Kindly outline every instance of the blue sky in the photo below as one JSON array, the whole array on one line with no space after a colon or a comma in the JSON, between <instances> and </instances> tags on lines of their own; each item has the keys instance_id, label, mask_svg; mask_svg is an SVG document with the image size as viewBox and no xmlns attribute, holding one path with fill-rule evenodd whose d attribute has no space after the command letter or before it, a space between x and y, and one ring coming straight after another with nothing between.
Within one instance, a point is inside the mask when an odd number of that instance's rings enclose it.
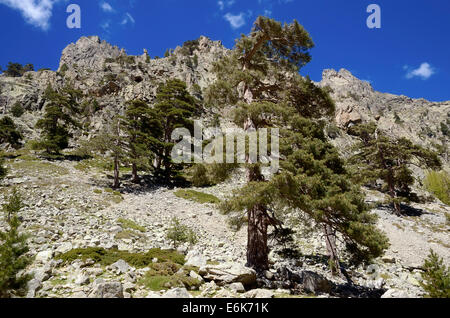
<instances>
[{"instance_id":1,"label":"blue sky","mask_svg":"<svg viewBox=\"0 0 450 318\"><path fill-rule=\"evenodd\" d=\"M141 55L145 47L152 57L162 56L167 48L174 48L187 40L196 39L202 34L216 40L221 40L226 47L232 48L235 38L250 31L252 23L258 15L267 15L280 21L290 22L295 18L309 31L316 45L312 51L313 61L300 72L316 81L320 80L323 69L332 68L336 69L345 68L361 79L370 81L376 90L436 101L450 100L450 0L341 0L319 0L313 1L295 0L80 0L0 0L0 36L2 43L0 50L0 65L4 66L10 61L34 64L36 68L57 68L63 48L83 35L97 35L113 44L126 49L129 54ZM81 7L81 29L69 29L66 25L66 8L71 2ZM369 29L365 23L370 14L365 11L372 2L381 7L381 29Z\"/></svg>"}]
</instances>

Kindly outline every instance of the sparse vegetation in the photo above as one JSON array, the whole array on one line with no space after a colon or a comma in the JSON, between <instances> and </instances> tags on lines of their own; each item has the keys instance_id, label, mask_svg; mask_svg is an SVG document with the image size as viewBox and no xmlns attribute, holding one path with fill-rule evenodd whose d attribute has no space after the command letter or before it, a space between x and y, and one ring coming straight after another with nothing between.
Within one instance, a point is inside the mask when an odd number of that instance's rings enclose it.
<instances>
[{"instance_id":1,"label":"sparse vegetation","mask_svg":"<svg viewBox=\"0 0 450 318\"><path fill-rule=\"evenodd\" d=\"M146 231L145 227L139 225L135 222L131 220L120 218L116 221L121 224L123 228L135 230L141 232L146 232Z\"/></svg>"},{"instance_id":2,"label":"sparse vegetation","mask_svg":"<svg viewBox=\"0 0 450 318\"><path fill-rule=\"evenodd\" d=\"M209 203L214 204L218 204L221 202L218 198L213 195L204 193L202 192L191 190L179 190L175 192L176 196L187 200L191 200L202 204Z\"/></svg>"},{"instance_id":3,"label":"sparse vegetation","mask_svg":"<svg viewBox=\"0 0 450 318\"><path fill-rule=\"evenodd\" d=\"M192 229L185 225L182 225L179 219L173 217L172 221L171 226L168 230L167 234L167 238L172 241L173 244L176 248L179 244L184 243L188 243L193 245L197 243L198 239L197 235Z\"/></svg>"},{"instance_id":4,"label":"sparse vegetation","mask_svg":"<svg viewBox=\"0 0 450 318\"><path fill-rule=\"evenodd\" d=\"M22 116L25 112L25 110L20 102L16 102L12 107L11 109L11 113L14 117L18 118Z\"/></svg>"},{"instance_id":5,"label":"sparse vegetation","mask_svg":"<svg viewBox=\"0 0 450 318\"><path fill-rule=\"evenodd\" d=\"M175 251L170 250L152 249L145 253L131 253L127 251L120 251L116 249L112 249L108 250L103 248L93 247L81 249L74 249L57 257L65 263L63 264L69 264L78 259L85 261L91 258L94 262L104 266L110 265L122 259L132 266L139 268L143 268L153 264L153 260L157 259L159 263L164 262L171 262L180 265L184 265L185 260L183 255Z\"/></svg>"}]
</instances>

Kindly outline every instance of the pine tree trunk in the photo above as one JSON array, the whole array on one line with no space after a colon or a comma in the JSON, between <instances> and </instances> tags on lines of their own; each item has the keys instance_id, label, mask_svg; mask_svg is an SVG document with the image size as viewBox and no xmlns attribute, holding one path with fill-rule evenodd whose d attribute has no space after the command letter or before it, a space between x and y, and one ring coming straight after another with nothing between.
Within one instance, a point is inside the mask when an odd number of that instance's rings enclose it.
<instances>
[{"instance_id":1,"label":"pine tree trunk","mask_svg":"<svg viewBox=\"0 0 450 318\"><path fill-rule=\"evenodd\" d=\"M395 210L396 215L400 216L401 214L401 208L400 204L396 201L397 196L396 193L393 178L393 174L391 170L389 170L388 174L388 178L387 183L388 181L389 194L393 200L394 212Z\"/></svg>"},{"instance_id":2,"label":"pine tree trunk","mask_svg":"<svg viewBox=\"0 0 450 318\"><path fill-rule=\"evenodd\" d=\"M342 274L340 268L340 264L337 252L336 243L336 239L335 234L330 225L326 224L324 224L324 233L326 241L326 246L329 258L330 265L332 273L341 276Z\"/></svg>"},{"instance_id":3,"label":"pine tree trunk","mask_svg":"<svg viewBox=\"0 0 450 318\"><path fill-rule=\"evenodd\" d=\"M135 183L140 183L140 179L138 175L137 165L134 162L132 165L132 182Z\"/></svg>"},{"instance_id":4,"label":"pine tree trunk","mask_svg":"<svg viewBox=\"0 0 450 318\"><path fill-rule=\"evenodd\" d=\"M114 160L114 181L113 188L117 189L118 188L120 187L119 172L119 161L117 157L117 155Z\"/></svg>"},{"instance_id":5,"label":"pine tree trunk","mask_svg":"<svg viewBox=\"0 0 450 318\"><path fill-rule=\"evenodd\" d=\"M267 242L267 235L268 221L266 212L264 207L260 205L256 205L248 211L248 232L247 255L247 262L246 266L254 269L259 272L269 269L268 255L269 253Z\"/></svg>"}]
</instances>

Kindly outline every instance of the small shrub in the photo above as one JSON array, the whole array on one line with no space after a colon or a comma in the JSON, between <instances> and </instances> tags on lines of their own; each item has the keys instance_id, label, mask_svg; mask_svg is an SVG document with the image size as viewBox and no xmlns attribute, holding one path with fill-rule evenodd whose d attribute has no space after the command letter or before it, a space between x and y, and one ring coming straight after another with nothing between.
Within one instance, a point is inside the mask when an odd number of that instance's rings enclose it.
<instances>
[{"instance_id":1,"label":"small shrub","mask_svg":"<svg viewBox=\"0 0 450 318\"><path fill-rule=\"evenodd\" d=\"M450 205L450 177L449 173L445 171L439 172L434 171L430 171L427 175L424 181L425 188L432 193L440 200L445 204Z\"/></svg>"},{"instance_id":2,"label":"small shrub","mask_svg":"<svg viewBox=\"0 0 450 318\"><path fill-rule=\"evenodd\" d=\"M141 232L146 232L146 231L145 227L139 225L133 221L131 220L120 218L116 221L121 224L123 228L128 229L132 229Z\"/></svg>"},{"instance_id":3,"label":"small shrub","mask_svg":"<svg viewBox=\"0 0 450 318\"><path fill-rule=\"evenodd\" d=\"M176 247L181 243L185 243L196 244L198 240L196 233L193 230L186 226L181 224L179 220L177 218L173 218L171 226L168 230L167 234L167 238L172 241L173 245Z\"/></svg>"},{"instance_id":4,"label":"small shrub","mask_svg":"<svg viewBox=\"0 0 450 318\"><path fill-rule=\"evenodd\" d=\"M446 267L443 262L443 259L431 250L427 260L426 258L423 266L424 270L422 277L424 281L420 284L428 294L428 297L435 298L450 298L450 268Z\"/></svg>"},{"instance_id":5,"label":"small shrub","mask_svg":"<svg viewBox=\"0 0 450 318\"><path fill-rule=\"evenodd\" d=\"M11 113L14 117L18 118L22 116L24 114L25 110L20 102L16 102L12 107L11 109Z\"/></svg>"},{"instance_id":6,"label":"small shrub","mask_svg":"<svg viewBox=\"0 0 450 318\"><path fill-rule=\"evenodd\" d=\"M221 183L227 180L238 166L238 164L234 163L214 163L208 166L210 173L210 179L212 183L217 184Z\"/></svg>"},{"instance_id":7,"label":"small shrub","mask_svg":"<svg viewBox=\"0 0 450 318\"><path fill-rule=\"evenodd\" d=\"M202 187L211 185L211 183L208 177L208 171L204 164L197 164L193 167L192 172L191 181L194 186L197 187Z\"/></svg>"},{"instance_id":8,"label":"small shrub","mask_svg":"<svg viewBox=\"0 0 450 318\"><path fill-rule=\"evenodd\" d=\"M188 276L190 269L188 268L184 268L177 264L170 262L165 262L161 263L156 263L149 265L150 269L139 283L152 290L157 291L165 289L170 289L176 287L184 287L190 290L197 289L203 283L198 280Z\"/></svg>"},{"instance_id":9,"label":"small shrub","mask_svg":"<svg viewBox=\"0 0 450 318\"><path fill-rule=\"evenodd\" d=\"M174 193L177 197L182 198L187 200L191 200L202 204L206 203L217 204L221 202L218 198L213 195L208 194L192 190L179 190Z\"/></svg>"}]
</instances>

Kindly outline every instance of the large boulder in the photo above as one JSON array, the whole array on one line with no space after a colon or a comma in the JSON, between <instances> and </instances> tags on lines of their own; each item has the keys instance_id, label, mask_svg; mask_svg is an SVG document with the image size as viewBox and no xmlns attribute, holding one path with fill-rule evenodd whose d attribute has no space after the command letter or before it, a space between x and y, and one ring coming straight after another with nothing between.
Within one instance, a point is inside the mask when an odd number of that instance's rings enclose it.
<instances>
[{"instance_id":1,"label":"large boulder","mask_svg":"<svg viewBox=\"0 0 450 318\"><path fill-rule=\"evenodd\" d=\"M330 292L332 288L332 284L329 280L322 276L316 273L308 271L304 271L301 273L302 281L302 285L305 290L309 292L311 292L315 294L320 293L328 293Z\"/></svg>"},{"instance_id":2,"label":"large boulder","mask_svg":"<svg viewBox=\"0 0 450 318\"><path fill-rule=\"evenodd\" d=\"M192 250L190 251L189 251L186 257L186 263L185 265L189 266L193 266L201 268L207 265L207 258L198 250Z\"/></svg>"},{"instance_id":3,"label":"large boulder","mask_svg":"<svg viewBox=\"0 0 450 318\"><path fill-rule=\"evenodd\" d=\"M238 263L233 263L229 262L218 265L207 265L199 269L199 274L207 281L213 281L219 285L225 285L234 283L239 282L245 286L249 286L255 284L256 280L256 272L252 269L246 267Z\"/></svg>"},{"instance_id":4,"label":"large boulder","mask_svg":"<svg viewBox=\"0 0 450 318\"><path fill-rule=\"evenodd\" d=\"M106 282L102 279L99 279L94 282L93 288L90 294L89 293L89 298L124 298L123 289L123 285L119 282L113 282L115 281Z\"/></svg>"}]
</instances>

